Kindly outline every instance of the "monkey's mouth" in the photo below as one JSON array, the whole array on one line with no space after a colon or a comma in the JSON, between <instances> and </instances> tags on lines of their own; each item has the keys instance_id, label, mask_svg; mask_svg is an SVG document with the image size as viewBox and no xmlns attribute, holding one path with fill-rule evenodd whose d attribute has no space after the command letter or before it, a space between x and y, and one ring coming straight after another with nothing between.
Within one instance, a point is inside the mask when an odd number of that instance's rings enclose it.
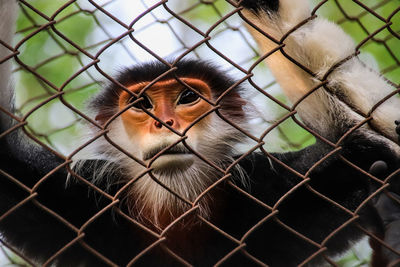
<instances>
[{"instance_id":1,"label":"monkey's mouth","mask_svg":"<svg viewBox=\"0 0 400 267\"><path fill-rule=\"evenodd\" d=\"M172 147L160 154L160 157L170 155L175 155L180 156L178 155L192 154L186 147L181 144L179 144ZM145 152L143 156L143 160L148 160L152 158L168 147L170 145L164 145L162 146L157 147L150 149L151 150Z\"/></svg>"}]
</instances>

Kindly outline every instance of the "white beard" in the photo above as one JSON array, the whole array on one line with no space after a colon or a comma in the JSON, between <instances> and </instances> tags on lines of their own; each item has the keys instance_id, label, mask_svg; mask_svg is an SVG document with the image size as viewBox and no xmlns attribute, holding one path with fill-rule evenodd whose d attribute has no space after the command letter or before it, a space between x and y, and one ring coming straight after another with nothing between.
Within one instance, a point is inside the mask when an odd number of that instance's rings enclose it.
<instances>
[{"instance_id":1,"label":"white beard","mask_svg":"<svg viewBox=\"0 0 400 267\"><path fill-rule=\"evenodd\" d=\"M214 115L211 121L201 134L196 136L196 140L190 138L186 139L186 143L204 158L216 166L216 168L204 161L196 155L191 155L193 162L189 167L180 169L175 167L159 170L155 169L150 172L141 164L112 146L104 137L98 140L93 152L97 158L108 159L113 159L112 164L108 163L97 168L92 178L93 184L107 179L106 184L110 185L118 183L129 184L123 191L121 197L125 202L132 217L141 222L147 222L159 229L163 229L175 219L194 207L196 214L205 218L210 218L210 205L212 201L212 190L202 195L209 187L222 178L226 177L224 170L234 161L233 157L236 144L243 142L244 136L237 130ZM112 131L108 134L111 140L119 140L118 145L135 157L140 158L142 153L137 147L126 135L117 120ZM238 165L235 165L230 172L234 171L242 184L246 184L245 176ZM118 180L112 175L104 175L110 173L109 169L111 165L115 165L123 175ZM82 165L78 163L77 168Z\"/></svg>"}]
</instances>

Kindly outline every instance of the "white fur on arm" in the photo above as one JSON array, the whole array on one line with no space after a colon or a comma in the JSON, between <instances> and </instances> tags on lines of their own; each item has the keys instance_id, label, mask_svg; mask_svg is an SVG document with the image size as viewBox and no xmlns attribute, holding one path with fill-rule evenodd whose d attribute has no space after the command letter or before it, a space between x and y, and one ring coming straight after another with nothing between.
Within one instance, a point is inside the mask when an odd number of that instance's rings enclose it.
<instances>
[{"instance_id":1,"label":"white fur on arm","mask_svg":"<svg viewBox=\"0 0 400 267\"><path fill-rule=\"evenodd\" d=\"M356 53L356 47L352 39L337 25L322 18L314 18L288 35L284 42L284 51L297 62L310 70L315 76L309 74L293 63L278 50L266 59L268 65L276 79L291 102L295 103L316 86L317 86L334 65ZM333 127L342 127L337 121L345 121L349 125L353 125L365 119L364 115L368 114L377 103L396 90L390 85L377 73L366 65L355 56L337 67L326 77L327 87L321 87L301 102L296 109L305 122L323 135L328 138ZM258 27L279 41L286 33L290 31L303 21L311 17L308 0L281 0L278 14L255 14L245 9L242 14ZM395 131L394 121L400 118L400 98L395 94L372 112L371 130L366 126L362 127L373 135L377 133L392 146L397 146L392 141L397 142L397 135ZM250 31L258 43L263 53L267 53L279 46L249 25Z\"/></svg>"},{"instance_id":2,"label":"white fur on arm","mask_svg":"<svg viewBox=\"0 0 400 267\"><path fill-rule=\"evenodd\" d=\"M12 46L12 40L14 35L15 27L15 22L17 11L17 4L15 0L0 0L0 40L10 46ZM8 60L0 64L0 105L10 111L12 109L13 97L14 92L11 88L11 60ZM2 44L0 42L0 62L13 53L10 50Z\"/></svg>"}]
</instances>

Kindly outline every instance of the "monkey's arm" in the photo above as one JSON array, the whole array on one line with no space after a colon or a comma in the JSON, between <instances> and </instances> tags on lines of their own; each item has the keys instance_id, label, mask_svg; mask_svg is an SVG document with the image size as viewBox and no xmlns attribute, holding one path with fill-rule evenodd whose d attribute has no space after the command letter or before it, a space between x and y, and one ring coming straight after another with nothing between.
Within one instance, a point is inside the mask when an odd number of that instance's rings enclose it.
<instances>
[{"instance_id":1,"label":"monkey's arm","mask_svg":"<svg viewBox=\"0 0 400 267\"><path fill-rule=\"evenodd\" d=\"M115 263L122 265L129 261L130 253L121 253L121 251L131 251L138 254L140 248L135 239L144 234L136 228L123 217L117 214L111 215L113 206L101 211L113 201L98 193L85 183L77 181L76 177L72 176L68 178L64 160L33 144L25 144L21 146L14 140L11 147L2 137L0 144L0 239L36 264L42 264L49 260L58 252L64 251L51 261L52 264L66 266L77 266L81 264L88 266L109 266L84 247L88 245ZM95 167L103 163L87 161L80 171L79 176L89 179L94 172ZM95 218L93 222L82 228L91 218ZM105 188L99 183L98 188ZM98 218L95 214L102 214ZM119 208L124 209L121 204Z\"/></svg>"},{"instance_id":2,"label":"monkey's arm","mask_svg":"<svg viewBox=\"0 0 400 267\"><path fill-rule=\"evenodd\" d=\"M392 165L394 156L392 150L383 144L360 137L353 139L344 140L342 149L331 155L333 148L323 143L318 143L299 151L279 154L271 154L274 158L269 161L265 155L253 153L242 165L250 179L249 192L255 197L276 210L276 217L280 222L270 218L246 242L249 248L253 248L257 256L266 255L266 252L277 255L287 255L286 259L266 258L265 262L272 266L294 266L299 264L316 252L318 248L282 227L282 223L327 248L326 255L332 256L342 253L348 249L351 243L360 240L364 235L357 225L359 224L381 238L384 234L382 224L377 212L370 203L364 203L370 195L370 184L372 180L369 176L343 161L340 156L354 163L365 171L369 170L375 161L386 160ZM263 240L262 235L268 236L268 243ZM251 209L252 204L248 204L245 209ZM258 246L266 250L255 250ZM316 266L320 266L321 262L315 262ZM393 243L388 243L398 250ZM266 209L264 217L269 214ZM338 206L344 207L348 211L344 210ZM355 214L347 212L352 210Z\"/></svg>"},{"instance_id":3,"label":"monkey's arm","mask_svg":"<svg viewBox=\"0 0 400 267\"><path fill-rule=\"evenodd\" d=\"M347 131L362 121L370 115L373 119L366 125L355 131L356 135L375 141L380 145L386 144L394 153L387 159L382 158L377 160L388 160L391 172L399 168L398 162L394 163L399 155L399 126L395 132L394 121L399 119L400 101L395 89L385 81L383 77L363 63L356 55L357 51L353 41L340 27L324 19L311 17L308 0L293 1L289 0L245 0L240 3L245 8L243 12L245 18L264 32L269 35L269 38L250 25L250 31L258 43L263 53L267 54L282 45L281 49L273 53L266 58L268 66L290 101L295 104L311 91L315 90L297 105L296 109L305 123L323 136L335 142ZM400 251L399 242L395 241L399 234L400 217L392 216L400 213L400 204L381 196L380 203L386 203L376 206L387 228L385 242ZM400 177L394 175L389 182L391 191L400 194ZM368 159L375 158L373 154L366 155L361 151L362 158ZM379 101L384 101L375 110L374 107ZM399 256L393 253L387 253L393 256L390 261ZM354 138L355 143L361 141ZM382 210L385 206L390 208Z\"/></svg>"},{"instance_id":4,"label":"monkey's arm","mask_svg":"<svg viewBox=\"0 0 400 267\"><path fill-rule=\"evenodd\" d=\"M23 186L18 186L18 181L28 187L32 187L45 175L64 163L65 161L50 152L31 142L29 142L23 132L21 127L17 127L17 122L11 115L14 111L14 90L11 77L11 61L13 53L12 48L12 39L14 35L17 11L17 1L13 0L0 0L0 35L0 98L0 165L1 171L0 184L1 196L2 200L0 203L1 211L4 212L6 207L14 200L18 198L18 192L27 191ZM54 175L58 176L62 172L64 173L60 176L67 174L64 167ZM20 191L15 189L19 187ZM10 189L15 187L14 190Z\"/></svg>"},{"instance_id":5,"label":"monkey's arm","mask_svg":"<svg viewBox=\"0 0 400 267\"><path fill-rule=\"evenodd\" d=\"M311 91L316 90L304 99L296 108L304 122L325 137L335 141L347 130L367 117L370 112L373 119L369 122L369 126L364 125L363 133L388 142L399 154L400 148L395 143L399 141L392 123L399 118L400 98L394 93L396 89L387 83L381 75L364 64L356 55L358 51L352 39L337 25L322 18L311 16L308 0L263 0L259 1L251 0L245 0L240 3L244 8L243 13L244 17L249 23L248 28L258 43L263 53L267 54L282 45L281 49L273 53L266 58L266 63L290 101L294 104ZM375 105L386 97L390 97L373 111ZM256 25L262 32L269 34L270 39L250 25Z\"/></svg>"},{"instance_id":6,"label":"monkey's arm","mask_svg":"<svg viewBox=\"0 0 400 267\"><path fill-rule=\"evenodd\" d=\"M357 227L356 222L372 232L382 232L378 215L369 203L361 204L369 197L369 177L358 170L348 165L340 159L339 154L352 161L356 155L349 151L362 150L367 160L360 165L367 171L375 159L389 157L380 148L367 140L363 140L357 146L353 146L348 151L344 145L342 150L329 156L324 161L318 162L332 152L332 148L324 144L316 144L299 151L271 155L275 158L269 162L265 155L255 153L251 155L249 161L242 164L251 181L249 188L250 194L276 210L276 214L264 222L246 241L250 252L257 257L266 257L264 262L271 266L297 266L319 250L318 248L281 225L283 224L328 249L323 254L330 256L338 255L350 248L350 244L361 239L364 234ZM315 257L311 266L323 266L324 260L319 256ZM268 210L264 208L264 217L258 218L258 221L252 222L249 228L269 214ZM339 206L357 214L352 214L337 207ZM285 256L286 257L269 257L269 254ZM251 209L252 205L248 204L245 209ZM360 217L354 222L354 217Z\"/></svg>"},{"instance_id":7,"label":"monkey's arm","mask_svg":"<svg viewBox=\"0 0 400 267\"><path fill-rule=\"evenodd\" d=\"M106 211L107 216L101 216L77 234L81 226L112 201L104 198L97 194L86 184L79 182L72 175L67 185L67 159L60 155L56 155L29 140L20 128L11 130L18 123L9 115L14 112L13 97L14 92L11 80L12 38L14 33L17 10L17 0L0 0L0 132L0 240L20 252L36 264L42 264L69 243L72 245L51 262L55 264L60 261L66 266L77 266L85 262L92 266L103 266L104 262L81 246L81 241L85 242L90 245L104 242L110 245L101 248L107 251L99 251L108 256L127 249L125 245L131 237L127 228L132 229L123 220L110 216ZM86 173L81 175L86 178L90 177L93 167L82 168ZM120 256L115 262L127 260ZM102 241L97 241L101 235Z\"/></svg>"}]
</instances>

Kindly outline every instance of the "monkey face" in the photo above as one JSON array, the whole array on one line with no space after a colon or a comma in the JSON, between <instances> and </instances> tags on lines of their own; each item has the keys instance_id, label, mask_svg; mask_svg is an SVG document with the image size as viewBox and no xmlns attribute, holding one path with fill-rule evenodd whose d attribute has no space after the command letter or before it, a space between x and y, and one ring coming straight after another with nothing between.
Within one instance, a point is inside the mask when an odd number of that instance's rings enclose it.
<instances>
[{"instance_id":1,"label":"monkey face","mask_svg":"<svg viewBox=\"0 0 400 267\"><path fill-rule=\"evenodd\" d=\"M121 116L124 127L127 134L130 138L139 148L142 160L149 162L155 171L160 170L186 169L192 165L196 156L179 141L183 136L187 136L187 143L192 149L196 150L198 137L204 130L202 126L210 120L210 116L206 116L207 112L211 110L212 106L206 101L211 99L211 90L207 84L201 80L193 78L182 78L181 80L189 86L188 87L175 79L158 82L148 87L149 83L145 82L128 87L130 91L138 95L138 98L127 92L123 91L120 96L119 101L119 110L126 109L127 105L131 105L129 109L124 111ZM191 90L189 87L195 89L195 91ZM175 143L174 147L169 147Z\"/></svg>"}]
</instances>

